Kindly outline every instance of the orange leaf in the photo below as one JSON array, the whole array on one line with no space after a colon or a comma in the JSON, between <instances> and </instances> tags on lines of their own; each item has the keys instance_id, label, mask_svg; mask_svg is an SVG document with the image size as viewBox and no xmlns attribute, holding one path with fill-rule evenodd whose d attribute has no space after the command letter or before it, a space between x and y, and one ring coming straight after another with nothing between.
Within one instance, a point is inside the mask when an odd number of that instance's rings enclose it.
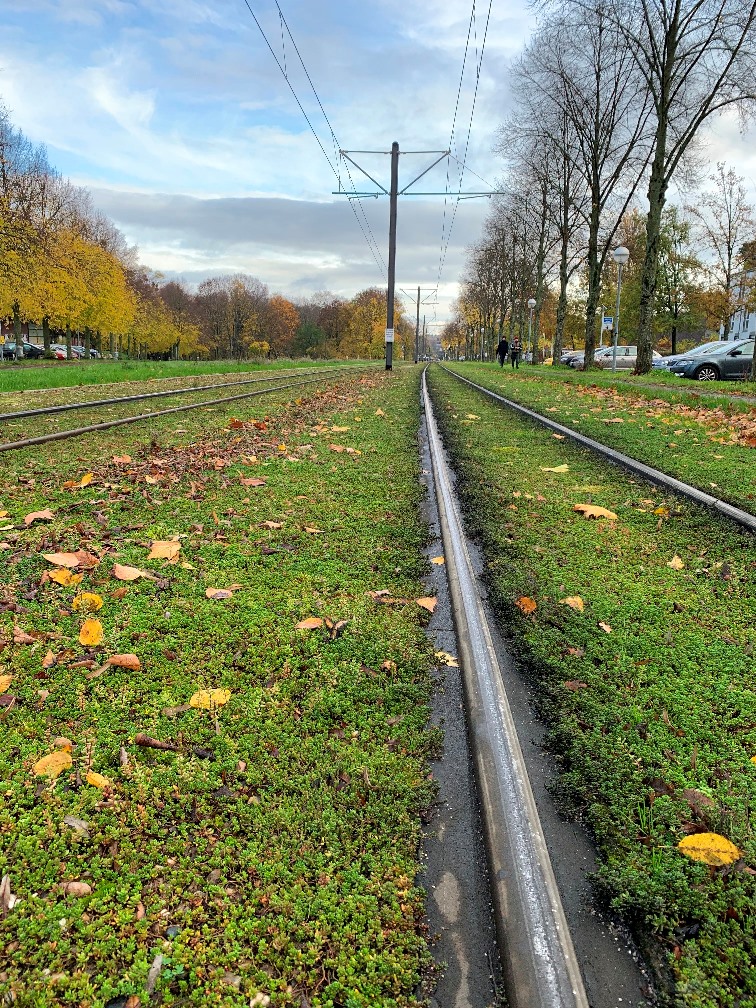
<instances>
[{"instance_id":1,"label":"orange leaf","mask_svg":"<svg viewBox=\"0 0 756 1008\"><path fill-rule=\"evenodd\" d=\"M617 520L617 515L611 511L601 507L588 504L576 504L573 508L574 511L580 512L587 518L595 518L604 517L613 520Z\"/></svg>"},{"instance_id":2,"label":"orange leaf","mask_svg":"<svg viewBox=\"0 0 756 1008\"><path fill-rule=\"evenodd\" d=\"M11 683L13 678L12 674L5 674L0 676L0 694L5 693L8 689Z\"/></svg>"},{"instance_id":3,"label":"orange leaf","mask_svg":"<svg viewBox=\"0 0 756 1008\"><path fill-rule=\"evenodd\" d=\"M48 509L38 511L27 514L24 518L24 524L27 526L31 525L35 520L54 521L54 514Z\"/></svg>"},{"instance_id":4,"label":"orange leaf","mask_svg":"<svg viewBox=\"0 0 756 1008\"><path fill-rule=\"evenodd\" d=\"M520 609L523 614L528 615L534 611L537 607L536 601L529 597L521 597L515 601L515 605Z\"/></svg>"},{"instance_id":5,"label":"orange leaf","mask_svg":"<svg viewBox=\"0 0 756 1008\"><path fill-rule=\"evenodd\" d=\"M128 593L128 589L125 585L116 589L111 593L111 597L115 599L120 599L124 597Z\"/></svg>"},{"instance_id":6,"label":"orange leaf","mask_svg":"<svg viewBox=\"0 0 756 1008\"><path fill-rule=\"evenodd\" d=\"M112 573L117 579L125 581L133 581L144 576L144 572L137 568L131 566L115 563L112 570Z\"/></svg>"},{"instance_id":7,"label":"orange leaf","mask_svg":"<svg viewBox=\"0 0 756 1008\"><path fill-rule=\"evenodd\" d=\"M181 543L172 540L170 541L155 541L151 542L151 548L149 553L147 559L164 559L175 562L181 549Z\"/></svg>"},{"instance_id":8,"label":"orange leaf","mask_svg":"<svg viewBox=\"0 0 756 1008\"><path fill-rule=\"evenodd\" d=\"M71 570L63 568L59 568L48 573L48 578L63 586L70 586L77 576L80 583L82 576L80 575L74 575Z\"/></svg>"},{"instance_id":9,"label":"orange leaf","mask_svg":"<svg viewBox=\"0 0 756 1008\"><path fill-rule=\"evenodd\" d=\"M46 776L52 779L57 778L61 772L71 768L73 762L69 753L62 749L60 749L43 757L32 765L32 772L38 776Z\"/></svg>"},{"instance_id":10,"label":"orange leaf","mask_svg":"<svg viewBox=\"0 0 756 1008\"><path fill-rule=\"evenodd\" d=\"M54 553L50 554L43 554L43 558L58 567L70 568L74 568L78 567L80 563L80 559L78 553Z\"/></svg>"},{"instance_id":11,"label":"orange leaf","mask_svg":"<svg viewBox=\"0 0 756 1008\"><path fill-rule=\"evenodd\" d=\"M584 611L584 602L580 596L571 596L559 600L560 604L564 604L578 611Z\"/></svg>"},{"instance_id":12,"label":"orange leaf","mask_svg":"<svg viewBox=\"0 0 756 1008\"><path fill-rule=\"evenodd\" d=\"M256 487L264 486L267 482L267 478L252 477L250 478L243 478L240 480L241 484L245 486Z\"/></svg>"},{"instance_id":13,"label":"orange leaf","mask_svg":"<svg viewBox=\"0 0 756 1008\"><path fill-rule=\"evenodd\" d=\"M113 456L113 461L118 464L126 464L132 461L131 455L126 454L118 456Z\"/></svg>"},{"instance_id":14,"label":"orange leaf","mask_svg":"<svg viewBox=\"0 0 756 1008\"><path fill-rule=\"evenodd\" d=\"M422 597L415 600L418 605L431 613L433 613L438 603L438 599L435 597Z\"/></svg>"},{"instance_id":15,"label":"orange leaf","mask_svg":"<svg viewBox=\"0 0 756 1008\"><path fill-rule=\"evenodd\" d=\"M319 627L323 626L323 622L322 618L314 617L309 617L296 624L296 629L310 630L319 628Z\"/></svg>"},{"instance_id":16,"label":"orange leaf","mask_svg":"<svg viewBox=\"0 0 756 1008\"><path fill-rule=\"evenodd\" d=\"M325 530L322 530L318 528L309 526L304 526L304 531L310 534L324 534Z\"/></svg>"},{"instance_id":17,"label":"orange leaf","mask_svg":"<svg viewBox=\"0 0 756 1008\"><path fill-rule=\"evenodd\" d=\"M104 637L104 633L101 621L91 618L84 621L81 628L79 636L79 642L84 646L96 646L100 644Z\"/></svg>"},{"instance_id":18,"label":"orange leaf","mask_svg":"<svg viewBox=\"0 0 756 1008\"><path fill-rule=\"evenodd\" d=\"M90 484L94 477L94 473L90 472L82 476L81 480L79 482L79 487L84 487Z\"/></svg>"},{"instance_id":19,"label":"orange leaf","mask_svg":"<svg viewBox=\"0 0 756 1008\"><path fill-rule=\"evenodd\" d=\"M108 664L112 666L125 668L137 671L141 668L141 662L137 656L133 654L119 654L111 656L108 660Z\"/></svg>"},{"instance_id":20,"label":"orange leaf","mask_svg":"<svg viewBox=\"0 0 756 1008\"><path fill-rule=\"evenodd\" d=\"M445 565L445 560L444 556L439 556L431 558L430 562L435 565Z\"/></svg>"}]
</instances>

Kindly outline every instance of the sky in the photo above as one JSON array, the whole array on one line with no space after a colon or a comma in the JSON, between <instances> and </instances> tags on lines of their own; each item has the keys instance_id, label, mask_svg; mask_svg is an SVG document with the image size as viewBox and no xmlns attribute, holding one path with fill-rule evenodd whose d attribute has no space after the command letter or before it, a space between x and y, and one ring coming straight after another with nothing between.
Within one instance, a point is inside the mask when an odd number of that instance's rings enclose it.
<instances>
[{"instance_id":1,"label":"sky","mask_svg":"<svg viewBox=\"0 0 756 1008\"><path fill-rule=\"evenodd\" d=\"M375 188L353 165L347 174L337 150L387 152L396 140L403 152L451 150L474 174L445 159L413 188L426 192L494 189L506 165L494 152L498 129L509 113L508 68L536 24L525 0L279 0L279 6L322 105L322 110L272 0L224 0L2 0L0 95L14 122L31 140L47 145L50 161L62 174L90 190L97 204L139 248L141 262L162 274L194 284L211 275L242 272L256 276L274 292L301 299L324 289L347 297L368 286L385 286L388 237L388 198L354 201L331 193L340 187ZM399 198L396 284L412 296L420 285L428 324L448 319L468 248L479 236L489 199L457 200L440 196ZM712 161L725 159L747 178L756 198L756 156L732 120L719 124L704 153ZM388 189L390 157L382 153L352 155L356 161ZM432 163L439 154L401 154L400 189ZM315 139L297 98L320 140ZM255 14L271 46L256 26Z\"/></svg>"}]
</instances>

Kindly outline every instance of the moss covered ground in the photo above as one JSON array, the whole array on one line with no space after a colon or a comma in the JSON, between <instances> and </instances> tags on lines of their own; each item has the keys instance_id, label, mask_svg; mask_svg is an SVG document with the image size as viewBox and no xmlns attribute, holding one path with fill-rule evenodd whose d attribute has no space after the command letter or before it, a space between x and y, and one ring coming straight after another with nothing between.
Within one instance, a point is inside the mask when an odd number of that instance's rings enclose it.
<instances>
[{"instance_id":1,"label":"moss covered ground","mask_svg":"<svg viewBox=\"0 0 756 1008\"><path fill-rule=\"evenodd\" d=\"M584 818L595 833L602 861L596 884L603 899L628 919L647 944L669 1004L683 1008L754 1008L756 1004L756 839L752 814L756 806L756 701L753 630L756 619L756 547L751 536L701 510L625 474L539 426L522 419L434 367L429 381L441 429L456 466L468 524L482 545L492 603L524 669L533 680L551 731L553 754L563 770L559 794L567 810ZM591 434L600 420L579 391L487 369L499 391L543 408L549 398L561 422L580 421L579 429ZM689 859L678 846L686 837L709 832L723 836L738 848L732 863L715 867ZM656 417L649 428L644 423L602 425L602 433L634 430L652 458L648 438L660 434L655 461L670 467L668 441L678 436ZM717 474L717 482L726 483L725 465L746 447L712 444L704 433L686 458L699 451ZM576 505L602 508L613 517L588 518Z\"/></svg>"},{"instance_id":2,"label":"moss covered ground","mask_svg":"<svg viewBox=\"0 0 756 1008\"><path fill-rule=\"evenodd\" d=\"M137 1008L141 1005L413 1006L417 983L428 962L417 873L420 813L434 800L426 755L438 742L426 728L432 654L423 632L424 528L418 518L417 373L394 372L303 389L294 401L281 393L2 457L0 629L0 773L3 791L0 829L0 998L21 1008Z\"/></svg>"}]
</instances>

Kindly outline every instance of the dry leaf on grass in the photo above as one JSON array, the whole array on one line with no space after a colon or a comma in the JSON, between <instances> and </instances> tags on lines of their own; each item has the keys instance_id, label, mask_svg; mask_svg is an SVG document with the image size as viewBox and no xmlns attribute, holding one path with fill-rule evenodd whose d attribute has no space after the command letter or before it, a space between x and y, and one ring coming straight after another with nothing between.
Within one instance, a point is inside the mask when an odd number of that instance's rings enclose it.
<instances>
[{"instance_id":1,"label":"dry leaf on grass","mask_svg":"<svg viewBox=\"0 0 756 1008\"><path fill-rule=\"evenodd\" d=\"M563 473L568 472L570 467L566 464L564 464L554 467L541 467L541 472L546 472Z\"/></svg>"},{"instance_id":2,"label":"dry leaf on grass","mask_svg":"<svg viewBox=\"0 0 756 1008\"><path fill-rule=\"evenodd\" d=\"M164 559L170 562L176 562L179 553L181 549L181 544L173 540L167 541L152 541L147 559Z\"/></svg>"},{"instance_id":3,"label":"dry leaf on grass","mask_svg":"<svg viewBox=\"0 0 756 1008\"><path fill-rule=\"evenodd\" d=\"M55 780L62 772L71 768L72 764L72 759L70 753L65 749L59 749L43 757L32 765L32 771L35 775L48 777Z\"/></svg>"},{"instance_id":4,"label":"dry leaf on grass","mask_svg":"<svg viewBox=\"0 0 756 1008\"><path fill-rule=\"evenodd\" d=\"M240 482L242 485L250 487L258 487L263 486L267 483L267 478L252 477L250 478L241 478Z\"/></svg>"},{"instance_id":5,"label":"dry leaf on grass","mask_svg":"<svg viewBox=\"0 0 756 1008\"><path fill-rule=\"evenodd\" d=\"M113 456L112 459L114 463L121 464L126 464L132 461L131 455L126 454L118 456Z\"/></svg>"},{"instance_id":6,"label":"dry leaf on grass","mask_svg":"<svg viewBox=\"0 0 756 1008\"><path fill-rule=\"evenodd\" d=\"M279 529L283 527L283 523L270 520L260 522L261 527L273 530L275 529Z\"/></svg>"},{"instance_id":7,"label":"dry leaf on grass","mask_svg":"<svg viewBox=\"0 0 756 1008\"><path fill-rule=\"evenodd\" d=\"M115 563L112 570L113 576L122 581L133 581L146 576L145 572L137 568L132 566Z\"/></svg>"},{"instance_id":8,"label":"dry leaf on grass","mask_svg":"<svg viewBox=\"0 0 756 1008\"><path fill-rule=\"evenodd\" d=\"M608 634L613 632L611 626L604 622L599 622L598 625L604 632Z\"/></svg>"},{"instance_id":9,"label":"dry leaf on grass","mask_svg":"<svg viewBox=\"0 0 756 1008\"><path fill-rule=\"evenodd\" d=\"M203 709L213 709L225 705L230 698L231 694L230 690L223 688L208 688L197 691L193 694L189 701L189 705L194 708Z\"/></svg>"},{"instance_id":10,"label":"dry leaf on grass","mask_svg":"<svg viewBox=\"0 0 756 1008\"><path fill-rule=\"evenodd\" d=\"M529 597L521 597L514 601L517 607L523 614L528 615L535 611L537 607L537 604L535 600Z\"/></svg>"},{"instance_id":11,"label":"dry leaf on grass","mask_svg":"<svg viewBox=\"0 0 756 1008\"><path fill-rule=\"evenodd\" d=\"M205 590L205 597L216 600L224 600L232 597L234 592L241 589L243 585L232 585L227 588L215 588L211 587Z\"/></svg>"},{"instance_id":12,"label":"dry leaf on grass","mask_svg":"<svg viewBox=\"0 0 756 1008\"><path fill-rule=\"evenodd\" d=\"M102 641L104 637L104 633L102 625L100 621L95 619L86 619L82 625L79 635L79 641L83 646L92 647L99 645Z\"/></svg>"},{"instance_id":13,"label":"dry leaf on grass","mask_svg":"<svg viewBox=\"0 0 756 1008\"><path fill-rule=\"evenodd\" d=\"M617 520L617 514L602 507L589 504L576 504L573 508L574 511L582 513L585 518L598 518L603 517L612 520Z\"/></svg>"},{"instance_id":14,"label":"dry leaf on grass","mask_svg":"<svg viewBox=\"0 0 756 1008\"><path fill-rule=\"evenodd\" d=\"M678 571L684 569L685 563L676 553L673 557L666 565L674 570Z\"/></svg>"},{"instance_id":15,"label":"dry leaf on grass","mask_svg":"<svg viewBox=\"0 0 756 1008\"><path fill-rule=\"evenodd\" d=\"M69 480L63 483L62 488L67 489L82 488L88 486L92 481L94 477L94 473L90 472L83 475L80 480Z\"/></svg>"},{"instance_id":16,"label":"dry leaf on grass","mask_svg":"<svg viewBox=\"0 0 756 1008\"><path fill-rule=\"evenodd\" d=\"M76 574L71 570L64 568L59 568L47 573L47 578L63 586L70 587L78 586L83 579L83 574Z\"/></svg>"},{"instance_id":17,"label":"dry leaf on grass","mask_svg":"<svg viewBox=\"0 0 756 1008\"><path fill-rule=\"evenodd\" d=\"M121 667L136 671L140 670L141 666L140 659L135 655L130 653L113 655L109 658L107 664L117 667Z\"/></svg>"},{"instance_id":18,"label":"dry leaf on grass","mask_svg":"<svg viewBox=\"0 0 756 1008\"><path fill-rule=\"evenodd\" d=\"M742 853L733 843L723 836L709 832L688 835L678 843L678 849L689 858L716 867L728 865L740 859Z\"/></svg>"},{"instance_id":19,"label":"dry leaf on grass","mask_svg":"<svg viewBox=\"0 0 756 1008\"><path fill-rule=\"evenodd\" d=\"M5 674L0 676L0 694L5 693L8 689L11 683L13 678L12 674Z\"/></svg>"},{"instance_id":20,"label":"dry leaf on grass","mask_svg":"<svg viewBox=\"0 0 756 1008\"><path fill-rule=\"evenodd\" d=\"M584 611L584 602L580 596L571 596L559 600L560 604L564 604L577 611Z\"/></svg>"},{"instance_id":21,"label":"dry leaf on grass","mask_svg":"<svg viewBox=\"0 0 756 1008\"><path fill-rule=\"evenodd\" d=\"M304 531L310 534L325 534L325 530L310 526L303 526Z\"/></svg>"},{"instance_id":22,"label":"dry leaf on grass","mask_svg":"<svg viewBox=\"0 0 756 1008\"><path fill-rule=\"evenodd\" d=\"M23 631L18 625L14 625L13 632L13 644L36 644L37 638Z\"/></svg>"},{"instance_id":23,"label":"dry leaf on grass","mask_svg":"<svg viewBox=\"0 0 756 1008\"><path fill-rule=\"evenodd\" d=\"M50 521L54 520L54 515L52 511L48 509L32 512L24 516L24 523L27 527L37 520Z\"/></svg>"},{"instance_id":24,"label":"dry leaf on grass","mask_svg":"<svg viewBox=\"0 0 756 1008\"><path fill-rule=\"evenodd\" d=\"M82 592L73 599L72 606L73 610L79 612L95 612L102 608L104 603L102 597L97 594L89 592Z\"/></svg>"},{"instance_id":25,"label":"dry leaf on grass","mask_svg":"<svg viewBox=\"0 0 756 1008\"><path fill-rule=\"evenodd\" d=\"M89 771L86 776L87 783L99 789L103 789L111 786L111 781L106 777L93 771Z\"/></svg>"},{"instance_id":26,"label":"dry leaf on grass","mask_svg":"<svg viewBox=\"0 0 756 1008\"><path fill-rule=\"evenodd\" d=\"M435 611L438 601L437 597L422 597L415 600L418 605L431 613Z\"/></svg>"},{"instance_id":27,"label":"dry leaf on grass","mask_svg":"<svg viewBox=\"0 0 756 1008\"><path fill-rule=\"evenodd\" d=\"M296 624L296 629L309 630L317 629L323 625L323 619L318 617L309 617Z\"/></svg>"},{"instance_id":28,"label":"dry leaf on grass","mask_svg":"<svg viewBox=\"0 0 756 1008\"><path fill-rule=\"evenodd\" d=\"M588 684L584 682L575 680L572 680L561 683L567 690L575 692L579 690L584 688L588 688Z\"/></svg>"},{"instance_id":29,"label":"dry leaf on grass","mask_svg":"<svg viewBox=\"0 0 756 1008\"><path fill-rule=\"evenodd\" d=\"M60 887L65 895L79 897L90 895L92 891L91 887L88 883L79 881L72 881L68 882L60 883Z\"/></svg>"}]
</instances>

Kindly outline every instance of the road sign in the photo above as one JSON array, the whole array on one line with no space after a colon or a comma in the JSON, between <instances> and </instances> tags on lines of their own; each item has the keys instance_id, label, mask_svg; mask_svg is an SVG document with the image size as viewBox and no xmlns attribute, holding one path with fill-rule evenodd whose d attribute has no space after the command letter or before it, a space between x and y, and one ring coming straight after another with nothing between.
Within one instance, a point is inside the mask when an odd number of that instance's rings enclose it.
<instances>
[{"instance_id":1,"label":"road sign","mask_svg":"<svg viewBox=\"0 0 756 1008\"><path fill-rule=\"evenodd\" d=\"M394 343L394 337L395 333L393 328L386 328L385 333L385 343Z\"/></svg>"},{"instance_id":2,"label":"road sign","mask_svg":"<svg viewBox=\"0 0 756 1008\"><path fill-rule=\"evenodd\" d=\"M612 316L603 316L602 328L610 330L613 328L613 321L614 321Z\"/></svg>"}]
</instances>

